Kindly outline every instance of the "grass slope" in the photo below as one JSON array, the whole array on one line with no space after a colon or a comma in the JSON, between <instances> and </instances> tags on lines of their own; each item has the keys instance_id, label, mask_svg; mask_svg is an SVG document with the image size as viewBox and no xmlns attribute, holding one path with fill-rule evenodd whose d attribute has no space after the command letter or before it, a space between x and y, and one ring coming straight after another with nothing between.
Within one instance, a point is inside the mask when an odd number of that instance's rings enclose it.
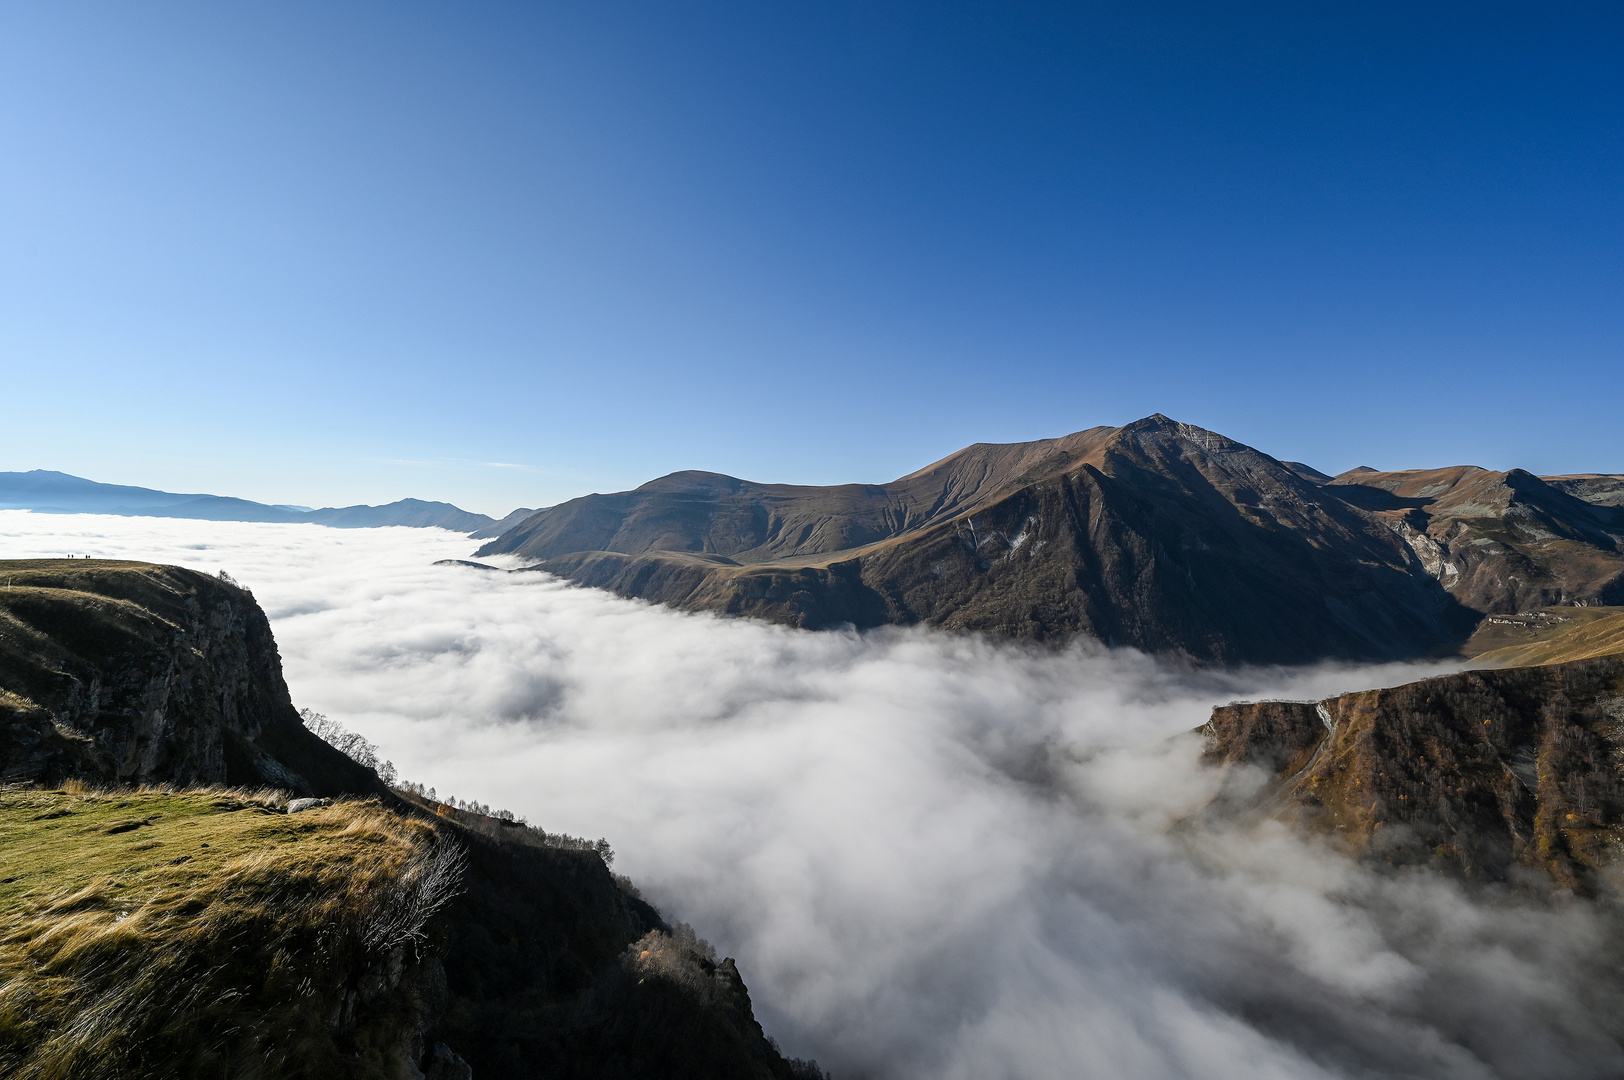
<instances>
[{"instance_id":1,"label":"grass slope","mask_svg":"<svg viewBox=\"0 0 1624 1080\"><path fill-rule=\"evenodd\" d=\"M1502 668L1554 664L1624 653L1624 607L1564 608L1550 609L1514 620L1505 620L1490 630L1500 632L1491 637L1481 633L1472 638L1481 648L1472 655L1472 666ZM1509 639L1502 644L1494 638Z\"/></svg>"},{"instance_id":2,"label":"grass slope","mask_svg":"<svg viewBox=\"0 0 1624 1080\"><path fill-rule=\"evenodd\" d=\"M0 1075L19 1078L394 1076L409 1074L402 1056L425 1010L411 981L399 978L413 942L457 872L429 824L386 812L372 802L340 803L290 816L278 810L282 795L214 789L177 791L154 787L102 793L70 785L56 790L11 787L0 794Z\"/></svg>"}]
</instances>

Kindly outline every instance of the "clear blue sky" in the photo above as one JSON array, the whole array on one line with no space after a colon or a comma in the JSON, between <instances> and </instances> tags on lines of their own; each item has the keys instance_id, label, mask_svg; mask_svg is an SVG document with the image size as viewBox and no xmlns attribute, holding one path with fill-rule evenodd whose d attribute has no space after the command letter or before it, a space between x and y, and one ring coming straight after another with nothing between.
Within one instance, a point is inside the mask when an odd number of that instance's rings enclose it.
<instances>
[{"instance_id":1,"label":"clear blue sky","mask_svg":"<svg viewBox=\"0 0 1624 1080\"><path fill-rule=\"evenodd\" d=\"M1624 472L1624 8L1617 4L733 3L13 3L0 8L0 351L8 397L0 469L57 468L109 481L318 504L438 497L491 513L629 485L686 466L781 482L886 481L971 441L1038 438L1160 411L1328 470L1449 464Z\"/></svg>"}]
</instances>

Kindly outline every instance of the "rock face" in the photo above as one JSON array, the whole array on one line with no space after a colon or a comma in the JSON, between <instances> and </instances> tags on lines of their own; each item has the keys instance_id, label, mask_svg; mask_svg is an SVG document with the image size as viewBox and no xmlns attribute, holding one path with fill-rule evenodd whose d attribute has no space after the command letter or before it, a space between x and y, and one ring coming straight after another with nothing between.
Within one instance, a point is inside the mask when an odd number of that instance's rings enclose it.
<instances>
[{"instance_id":1,"label":"rock face","mask_svg":"<svg viewBox=\"0 0 1624 1080\"><path fill-rule=\"evenodd\" d=\"M537 568L587 584L687 608L757 616L804 627L919 623L1055 642L1079 634L1158 652L1181 652L1204 660L1294 662L1326 657L1384 658L1422 654L1463 636L1473 619L1430 574L1397 526L1341 498L1305 466L1291 466L1211 432L1156 415L1123 428L1096 428L1059 439L1008 445L977 444L891 484L812 488L756 484L710 473L676 473L630 492L577 499L533 516L480 550L480 554L512 553L540 560Z\"/></svg>"},{"instance_id":2,"label":"rock face","mask_svg":"<svg viewBox=\"0 0 1624 1080\"><path fill-rule=\"evenodd\" d=\"M1360 468L1334 478L1325 489L1384 518L1410 542L1425 567L1464 605L1479 613L1509 615L1554 605L1624 605L1624 478L1608 476L1538 477L1522 470L1500 472L1463 465L1445 469L1380 472Z\"/></svg>"},{"instance_id":3,"label":"rock face","mask_svg":"<svg viewBox=\"0 0 1624 1080\"><path fill-rule=\"evenodd\" d=\"M1233 770L1213 811L1220 814L1271 815L1332 835L1365 859L1396 865L1425 865L1470 880L1547 879L1583 893L1601 888L1598 870L1616 860L1624 844L1624 656L1614 655L1544 666L1472 671L1314 702L1259 702L1216 707L1206 728L1209 762Z\"/></svg>"},{"instance_id":4,"label":"rock face","mask_svg":"<svg viewBox=\"0 0 1624 1080\"><path fill-rule=\"evenodd\" d=\"M268 622L249 592L224 581L180 568L118 561L35 560L0 562L0 776L52 784L70 777L111 784L141 783L271 785L305 795L383 792L377 777L307 731L291 703Z\"/></svg>"}]
</instances>

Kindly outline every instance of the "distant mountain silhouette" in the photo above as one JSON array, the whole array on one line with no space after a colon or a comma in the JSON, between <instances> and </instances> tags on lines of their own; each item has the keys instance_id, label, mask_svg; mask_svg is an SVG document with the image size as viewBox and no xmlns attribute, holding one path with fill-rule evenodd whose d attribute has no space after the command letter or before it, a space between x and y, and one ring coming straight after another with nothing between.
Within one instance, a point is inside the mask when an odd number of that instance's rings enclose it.
<instances>
[{"instance_id":1,"label":"distant mountain silhouette","mask_svg":"<svg viewBox=\"0 0 1624 1080\"><path fill-rule=\"evenodd\" d=\"M236 498L202 494L181 494L130 486L104 484L56 471L36 470L25 472L0 473L0 509L18 509L54 513L97 513L223 521L277 522L285 523L306 522L342 528L389 526L437 527L468 534L496 524L490 516L464 511L448 503L406 499L381 506L355 506L304 511L291 506L273 506Z\"/></svg>"},{"instance_id":2,"label":"distant mountain silhouette","mask_svg":"<svg viewBox=\"0 0 1624 1080\"><path fill-rule=\"evenodd\" d=\"M703 471L673 473L628 492L588 495L536 513L478 550L476 557L505 553L536 559L535 567L587 584L688 609L756 616L803 627L921 623L1047 641L1087 634L1108 642L1220 662L1299 662L1323 658L1386 659L1434 654L1458 644L1483 615L1544 597L1546 603L1609 603L1624 595L1624 509L1607 503L1620 489L1617 477L1538 478L1526 473L1500 474L1452 502L1408 474L1358 472L1334 478L1300 463L1285 463L1216 433L1156 415L1121 428L1099 427L1060 438L1017 444L976 444L890 484L819 487L761 484ZM1495 589L1496 571L1519 582Z\"/></svg>"}]
</instances>

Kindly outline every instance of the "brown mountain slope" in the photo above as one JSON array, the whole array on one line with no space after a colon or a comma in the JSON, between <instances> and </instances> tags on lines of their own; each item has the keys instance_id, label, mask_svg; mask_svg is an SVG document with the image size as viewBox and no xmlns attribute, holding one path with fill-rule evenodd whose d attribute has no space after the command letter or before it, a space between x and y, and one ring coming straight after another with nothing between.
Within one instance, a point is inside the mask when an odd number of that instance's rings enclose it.
<instances>
[{"instance_id":1,"label":"brown mountain slope","mask_svg":"<svg viewBox=\"0 0 1624 1080\"><path fill-rule=\"evenodd\" d=\"M1213 810L1220 813L1273 816L1333 835L1363 858L1395 865L1427 865L1470 880L1518 880L1520 869L1542 871L1562 887L1588 892L1605 887L1597 872L1615 862L1624 843L1624 658L1616 655L1546 666L1461 672L1388 689L1359 692L1317 702L1239 703L1216 708L1206 729L1209 762L1232 769L1253 765L1268 777L1261 790L1253 785L1257 772L1235 771Z\"/></svg>"},{"instance_id":2,"label":"brown mountain slope","mask_svg":"<svg viewBox=\"0 0 1624 1080\"><path fill-rule=\"evenodd\" d=\"M1300 463L1282 462L1222 436L1157 415L1121 428L1095 428L1063 438L1018 444L977 444L889 484L816 487L758 484L712 473L676 473L625 493L586 496L533 515L478 551L526 556L539 568L585 584L689 609L756 616L805 627L920 623L1047 641L1088 634L1110 642L1224 662L1409 657L1457 648L1484 614L1510 615L1546 606L1624 603L1624 478L1598 474L1543 478L1518 470L1494 472L1470 466L1385 473L1362 468L1333 478Z\"/></svg>"},{"instance_id":3,"label":"brown mountain slope","mask_svg":"<svg viewBox=\"0 0 1624 1080\"><path fill-rule=\"evenodd\" d=\"M606 551L632 556L658 551L684 552L723 557L728 563L743 564L820 556L877 543L972 510L1012 488L1036 469L1053 471L1097 448L1116 429L1098 428L1061 438L1025 444L977 444L890 484L819 487L761 484L713 473L685 471L659 478L627 493L585 496L534 515L480 550L480 555L509 552L544 560L581 552Z\"/></svg>"},{"instance_id":4,"label":"brown mountain slope","mask_svg":"<svg viewBox=\"0 0 1624 1080\"><path fill-rule=\"evenodd\" d=\"M1521 616L1490 618L1495 622L1524 624L1510 643L1480 652L1472 658L1473 667L1516 667L1552 664L1624 653L1624 608L1554 608ZM1485 640L1489 637L1480 630L1471 640Z\"/></svg>"},{"instance_id":5,"label":"brown mountain slope","mask_svg":"<svg viewBox=\"0 0 1624 1080\"><path fill-rule=\"evenodd\" d=\"M802 627L921 623L1050 641L1086 633L1110 642L1222 661L1303 661L1325 656L1371 658L1416 655L1463 636L1472 620L1424 570L1393 526L1253 448L1158 415L1120 429L1100 428L1036 443L973 446L890 484L813 488L755 484L707 473L677 473L630 492L575 499L529 519L478 552L519 554L538 560L537 568L620 593L694 609L760 616Z\"/></svg>"},{"instance_id":6,"label":"brown mountain slope","mask_svg":"<svg viewBox=\"0 0 1624 1080\"><path fill-rule=\"evenodd\" d=\"M1326 489L1388 520L1412 545L1425 566L1460 602L1478 612L1508 615L1554 605L1624 604L1624 506L1612 503L1614 477L1562 477L1543 479L1523 471L1496 472L1469 466L1383 473L1361 468L1334 478Z\"/></svg>"}]
</instances>

